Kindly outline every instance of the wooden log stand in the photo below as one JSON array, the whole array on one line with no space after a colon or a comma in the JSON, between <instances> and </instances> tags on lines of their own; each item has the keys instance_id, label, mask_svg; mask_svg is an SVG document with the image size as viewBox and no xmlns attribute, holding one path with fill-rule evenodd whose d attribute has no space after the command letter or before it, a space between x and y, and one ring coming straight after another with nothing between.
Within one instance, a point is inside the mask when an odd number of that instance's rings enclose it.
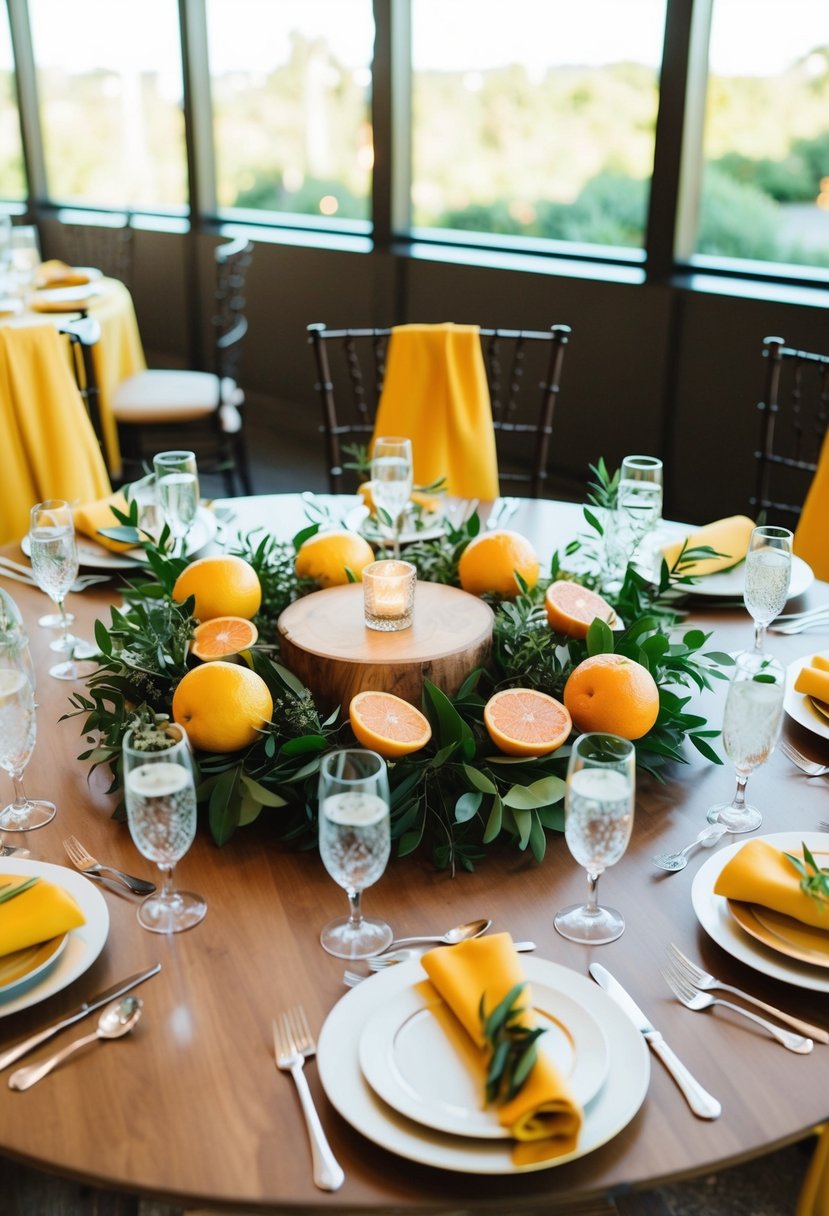
<instances>
[{"instance_id":1,"label":"wooden log stand","mask_svg":"<svg viewBox=\"0 0 829 1216\"><path fill-rule=\"evenodd\" d=\"M428 582L417 582L413 626L392 634L366 628L363 611L363 590L360 583L326 589L294 601L278 619L282 662L310 689L323 713L340 705L346 715L352 696L366 689L387 691L419 706L424 677L429 679L448 695L453 695L473 668L485 665L490 653L494 613L483 600L456 588Z\"/></svg>"}]
</instances>

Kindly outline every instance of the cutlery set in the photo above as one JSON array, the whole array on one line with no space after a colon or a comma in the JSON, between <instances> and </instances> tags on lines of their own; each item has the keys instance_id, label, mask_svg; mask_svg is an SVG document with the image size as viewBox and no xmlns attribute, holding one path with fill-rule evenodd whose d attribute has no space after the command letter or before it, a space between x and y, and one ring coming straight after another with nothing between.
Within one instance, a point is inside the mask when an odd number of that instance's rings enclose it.
<instances>
[{"instance_id":1,"label":"cutlery set","mask_svg":"<svg viewBox=\"0 0 829 1216\"><path fill-rule=\"evenodd\" d=\"M126 873L114 867L98 862L73 835L63 841L64 848L70 860L75 867L89 877L100 879L111 878L119 882L132 892L137 894L148 895L156 890L156 886L152 883Z\"/></svg>"},{"instance_id":2,"label":"cutlery set","mask_svg":"<svg viewBox=\"0 0 829 1216\"><path fill-rule=\"evenodd\" d=\"M780 749L786 757L808 777L821 777L829 774L829 765L821 764L808 758L793 745L786 740L781 740Z\"/></svg>"},{"instance_id":3,"label":"cutlery set","mask_svg":"<svg viewBox=\"0 0 829 1216\"><path fill-rule=\"evenodd\" d=\"M334 1191L342 1186L345 1176L329 1145L323 1129L303 1070L305 1060L316 1053L316 1043L310 1030L303 1006L295 1006L273 1020L274 1055L277 1068L290 1073L296 1086L300 1100L311 1147L314 1184L323 1190Z\"/></svg>"},{"instance_id":4,"label":"cutlery set","mask_svg":"<svg viewBox=\"0 0 829 1216\"><path fill-rule=\"evenodd\" d=\"M32 574L31 567L16 562L0 554L0 576L35 587L39 586ZM109 581L110 575L90 575L80 575L74 582L69 590L73 592L80 592L89 587L100 583Z\"/></svg>"},{"instance_id":5,"label":"cutlery set","mask_svg":"<svg viewBox=\"0 0 829 1216\"><path fill-rule=\"evenodd\" d=\"M786 614L779 616L768 626L769 630L785 635L795 635L815 628L829 629L829 603L798 613Z\"/></svg>"}]
</instances>

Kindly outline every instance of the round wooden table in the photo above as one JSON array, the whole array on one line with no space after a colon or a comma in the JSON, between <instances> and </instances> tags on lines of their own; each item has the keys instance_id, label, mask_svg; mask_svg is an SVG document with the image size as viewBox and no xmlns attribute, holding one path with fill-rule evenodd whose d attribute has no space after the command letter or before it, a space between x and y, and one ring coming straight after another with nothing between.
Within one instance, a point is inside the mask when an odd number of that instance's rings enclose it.
<instances>
[{"instance_id":1,"label":"round wooden table","mask_svg":"<svg viewBox=\"0 0 829 1216\"><path fill-rule=\"evenodd\" d=\"M827 1023L827 995L767 978L720 949L699 926L689 898L694 874L712 854L698 850L684 872L668 876L652 867L652 855L687 843L703 825L708 805L732 791L733 771L707 763L689 751L687 766L673 766L664 784L640 777L632 842L624 858L601 878L601 897L623 911L628 927L618 942L592 949L564 941L552 927L556 909L585 896L585 874L573 861L562 838L552 834L543 864L511 849L492 850L474 873L451 878L420 857L391 862L384 876L365 896L366 906L388 917L397 935L434 932L479 916L491 916L494 928L537 941L537 954L585 974L592 959L604 963L629 990L701 1082L721 1099L724 1113L715 1123L695 1119L662 1065L653 1058L648 1096L630 1124L606 1145L572 1163L521 1176L478 1178L411 1164L370 1143L339 1117L325 1099L313 1061L305 1069L333 1148L345 1170L346 1184L334 1195L313 1187L307 1142L292 1081L274 1068L270 1020L285 1007L301 1001L316 1031L344 992L342 964L319 947L318 931L345 903L314 852L296 853L276 842L268 811L219 850L204 830L176 870L179 883L206 896L209 913L197 928L168 940L138 927L133 896L105 890L111 921L107 944L92 967L60 994L0 1021L0 1051L117 980L158 961L163 971L137 990L145 1003L144 1019L128 1039L90 1049L24 1094L6 1091L0 1107L0 1153L72 1179L190 1205L225 1206L234 1210L405 1212L494 1211L564 1213L580 1201L711 1171L803 1137L829 1114L829 1045L800 1058L726 1012L689 1013L671 998L658 970L670 941L724 979L809 1020ZM153 876L132 845L126 825L113 820L106 774L75 758L85 745L76 720L59 721L72 688L47 676L49 632L36 626L46 598L33 588L5 583L26 614L38 676L39 740L24 780L29 794L52 797L59 807L54 822L24 838L34 857L63 865L62 839L73 832L97 857L131 872ZM751 791L765 814L763 830L815 830L829 811L826 783L802 778L779 751L751 779ZM692 624L715 631L712 646L735 649L751 644L751 623L741 607L715 611L696 601ZM514 517L514 527L549 547L575 510L537 501ZM257 516L286 535L303 511L301 499L230 500L247 528ZM95 616L106 618L113 591L96 589L69 597L78 632L90 634ZM784 663L829 646L828 632L786 638L770 634L770 648ZM829 745L787 720L786 733L817 758L829 759ZM700 699L701 711L717 726L725 688ZM796 607L827 600L829 587L815 583ZM50 1042L51 1049L92 1028L87 1019Z\"/></svg>"}]
</instances>

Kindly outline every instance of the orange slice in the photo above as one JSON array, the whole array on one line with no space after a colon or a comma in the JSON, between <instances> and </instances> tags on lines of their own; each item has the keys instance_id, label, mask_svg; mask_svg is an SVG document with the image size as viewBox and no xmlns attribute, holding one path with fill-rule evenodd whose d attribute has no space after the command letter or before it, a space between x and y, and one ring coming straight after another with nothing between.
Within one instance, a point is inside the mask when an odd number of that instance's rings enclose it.
<instances>
[{"instance_id":1,"label":"orange slice","mask_svg":"<svg viewBox=\"0 0 829 1216\"><path fill-rule=\"evenodd\" d=\"M525 688L509 688L494 694L484 707L484 723L493 742L504 753L515 756L533 756L547 754L561 746L570 735L572 724L570 713L562 704L550 696L537 690Z\"/></svg>"},{"instance_id":2,"label":"orange slice","mask_svg":"<svg viewBox=\"0 0 829 1216\"><path fill-rule=\"evenodd\" d=\"M554 631L567 637L583 639L587 636L588 630L594 619L599 618L607 622L612 629L617 623L616 614L611 605L598 594L576 583L565 580L560 580L550 584L545 594L545 603L549 624Z\"/></svg>"},{"instance_id":3,"label":"orange slice","mask_svg":"<svg viewBox=\"0 0 829 1216\"><path fill-rule=\"evenodd\" d=\"M191 644L191 653L203 661L225 659L247 649L257 641L258 631L251 621L241 617L231 616L223 616L213 618L200 624L195 628L193 640Z\"/></svg>"},{"instance_id":4,"label":"orange slice","mask_svg":"<svg viewBox=\"0 0 829 1216\"><path fill-rule=\"evenodd\" d=\"M376 751L385 758L394 758L406 755L422 748L431 739L431 727L426 717L415 707L408 702L394 695L383 692L367 690L354 695L349 706L349 717L353 731L357 739L363 746Z\"/></svg>"}]
</instances>

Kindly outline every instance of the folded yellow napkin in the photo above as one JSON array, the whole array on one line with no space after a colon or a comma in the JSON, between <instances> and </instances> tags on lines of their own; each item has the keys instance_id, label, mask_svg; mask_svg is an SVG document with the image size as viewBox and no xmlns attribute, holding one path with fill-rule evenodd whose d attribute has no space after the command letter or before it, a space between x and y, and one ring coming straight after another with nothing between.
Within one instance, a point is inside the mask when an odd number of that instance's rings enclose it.
<instances>
[{"instance_id":1,"label":"folded yellow napkin","mask_svg":"<svg viewBox=\"0 0 829 1216\"><path fill-rule=\"evenodd\" d=\"M480 1051L482 1106L484 1102L484 1083L489 1050L482 1030L479 1009L482 994L488 1014L515 985L524 981L523 971L509 934L501 933L468 941L450 948L437 948L424 955L421 962L434 987ZM537 1041L538 1051L537 1060L523 1088L513 1099L498 1108L499 1123L519 1142L533 1142L532 1159L539 1160L568 1153L576 1147L583 1120L582 1110L556 1066L543 1050L543 1036ZM527 1009L521 1021L528 1026L535 1025L530 985L521 993L520 1004Z\"/></svg>"},{"instance_id":2,"label":"folded yellow napkin","mask_svg":"<svg viewBox=\"0 0 829 1216\"><path fill-rule=\"evenodd\" d=\"M40 264L35 274L35 286L39 289L87 285L90 281L89 275L84 271L72 267L64 262L57 259L50 259Z\"/></svg>"},{"instance_id":3,"label":"folded yellow napkin","mask_svg":"<svg viewBox=\"0 0 829 1216\"><path fill-rule=\"evenodd\" d=\"M703 576L727 570L744 560L752 532L755 526L754 521L745 516L737 515L716 521L692 532L686 537L664 548L662 552L669 567L673 566L686 542L688 549L708 546L724 556L701 559L683 566L683 573Z\"/></svg>"},{"instance_id":4,"label":"folded yellow napkin","mask_svg":"<svg viewBox=\"0 0 829 1216\"><path fill-rule=\"evenodd\" d=\"M40 878L35 884L17 896L0 902L0 957L52 938L84 924L85 917L71 894L61 887ZM0 888L9 883L13 886L25 881L28 876L19 874L0 874Z\"/></svg>"},{"instance_id":5,"label":"folded yellow napkin","mask_svg":"<svg viewBox=\"0 0 829 1216\"><path fill-rule=\"evenodd\" d=\"M29 300L28 305L31 311L39 313L60 313L77 312L90 309L93 301L91 297L82 295L69 298L45 298L33 297Z\"/></svg>"},{"instance_id":6,"label":"folded yellow napkin","mask_svg":"<svg viewBox=\"0 0 829 1216\"><path fill-rule=\"evenodd\" d=\"M829 661L817 654L811 659L810 664L802 668L795 681L794 687L795 691L829 704Z\"/></svg>"},{"instance_id":7,"label":"folded yellow napkin","mask_svg":"<svg viewBox=\"0 0 829 1216\"><path fill-rule=\"evenodd\" d=\"M756 904L776 911L817 928L829 930L829 907L800 889L800 875L782 852L761 839L755 839L745 844L723 868L714 887L714 893L730 899ZM795 856L802 857L801 849L794 848L789 851Z\"/></svg>"},{"instance_id":8,"label":"folded yellow napkin","mask_svg":"<svg viewBox=\"0 0 829 1216\"><path fill-rule=\"evenodd\" d=\"M446 324L430 325L405 325L394 328L389 342L385 380L375 423L374 436L401 435L412 440L414 476L415 483L426 486L445 476L449 495L491 500L499 496L496 447L490 399L478 326Z\"/></svg>"},{"instance_id":9,"label":"folded yellow napkin","mask_svg":"<svg viewBox=\"0 0 829 1216\"><path fill-rule=\"evenodd\" d=\"M113 507L125 513L128 511L128 503L124 491L118 491L108 496L74 508L73 514L76 530L89 536L102 546L113 552L120 552L133 548L133 544L118 541L99 534L99 529L121 526L121 522L113 513Z\"/></svg>"},{"instance_id":10,"label":"folded yellow napkin","mask_svg":"<svg viewBox=\"0 0 829 1216\"><path fill-rule=\"evenodd\" d=\"M417 490L412 490L409 501L424 512L433 513L440 510L443 501L438 496L426 494ZM364 504L373 516L376 511L376 505L373 498L372 481L367 481L357 487L358 493L362 499Z\"/></svg>"},{"instance_id":11,"label":"folded yellow napkin","mask_svg":"<svg viewBox=\"0 0 829 1216\"><path fill-rule=\"evenodd\" d=\"M818 579L829 581L829 547L826 536L826 522L829 517L829 431L826 432L818 462L818 466L806 497L795 531L793 542L793 553L808 563Z\"/></svg>"}]
</instances>

